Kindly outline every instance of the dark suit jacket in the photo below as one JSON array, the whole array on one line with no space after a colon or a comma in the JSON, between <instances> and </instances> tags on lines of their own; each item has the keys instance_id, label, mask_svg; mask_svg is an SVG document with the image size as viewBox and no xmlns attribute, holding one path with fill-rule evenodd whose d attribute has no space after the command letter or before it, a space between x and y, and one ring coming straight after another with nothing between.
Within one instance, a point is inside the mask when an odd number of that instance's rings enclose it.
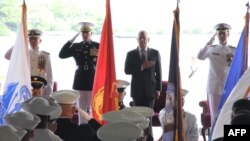
<instances>
[{"instance_id":1,"label":"dark suit jacket","mask_svg":"<svg viewBox=\"0 0 250 141\"><path fill-rule=\"evenodd\" d=\"M85 43L84 42L74 43L67 42L62 48L59 54L59 57L63 59L65 58L72 57L74 58L77 66L77 68L75 72L74 82L73 85L73 89L78 90L92 90L95 72L96 68L97 56L91 54L91 50L94 49L99 49L99 43L92 41Z\"/></svg>"},{"instance_id":2,"label":"dark suit jacket","mask_svg":"<svg viewBox=\"0 0 250 141\"><path fill-rule=\"evenodd\" d=\"M89 124L84 124L80 125L80 126L72 122L70 118L61 118L57 119L57 129L55 132L55 134L65 141L100 141L98 138L96 133L97 131L101 126L96 120L92 119L87 123Z\"/></svg>"},{"instance_id":3,"label":"dark suit jacket","mask_svg":"<svg viewBox=\"0 0 250 141\"><path fill-rule=\"evenodd\" d=\"M151 61L155 61L155 65L152 67L141 71L141 61L139 52L138 48L128 52L127 55L125 63L125 72L126 74L130 74L132 75L131 86L131 97L134 98L146 97L147 98L155 98L156 96L156 90L161 91L161 83L162 79L161 68L161 58L159 53L156 49L148 48L147 53L147 60Z\"/></svg>"}]
</instances>

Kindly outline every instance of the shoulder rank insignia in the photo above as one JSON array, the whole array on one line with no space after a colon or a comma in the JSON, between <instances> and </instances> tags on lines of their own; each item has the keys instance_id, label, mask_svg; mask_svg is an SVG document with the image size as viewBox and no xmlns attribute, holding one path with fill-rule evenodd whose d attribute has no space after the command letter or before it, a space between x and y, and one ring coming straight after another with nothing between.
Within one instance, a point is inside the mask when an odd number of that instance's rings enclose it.
<instances>
[{"instance_id":1,"label":"shoulder rank insignia","mask_svg":"<svg viewBox=\"0 0 250 141\"><path fill-rule=\"evenodd\" d=\"M49 53L45 51L40 51L42 52L49 55L51 53Z\"/></svg>"},{"instance_id":2,"label":"shoulder rank insignia","mask_svg":"<svg viewBox=\"0 0 250 141\"><path fill-rule=\"evenodd\" d=\"M235 46L227 45L231 48L237 48Z\"/></svg>"}]
</instances>

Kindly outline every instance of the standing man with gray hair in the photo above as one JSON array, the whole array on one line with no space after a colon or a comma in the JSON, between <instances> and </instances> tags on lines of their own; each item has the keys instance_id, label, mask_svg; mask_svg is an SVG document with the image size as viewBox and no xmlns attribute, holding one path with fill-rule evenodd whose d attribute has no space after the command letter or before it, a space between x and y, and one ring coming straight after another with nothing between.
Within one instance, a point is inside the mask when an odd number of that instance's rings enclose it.
<instances>
[{"instance_id":1,"label":"standing man with gray hair","mask_svg":"<svg viewBox=\"0 0 250 141\"><path fill-rule=\"evenodd\" d=\"M143 30L138 33L138 39L137 37L138 44L139 44L137 48L132 50L127 53L125 64L125 73L129 75L132 75L131 86L131 96L136 107L137 106L143 106L153 108L154 103L154 99L159 97L160 96L161 86L162 77L161 70L161 60L160 53L156 49L150 48L148 47L149 37L147 32Z\"/></svg>"},{"instance_id":2,"label":"standing man with gray hair","mask_svg":"<svg viewBox=\"0 0 250 141\"><path fill-rule=\"evenodd\" d=\"M151 48L148 47L149 37L147 31L143 30L139 31L137 40L138 42L138 46L134 49L128 52L126 57L125 64L125 73L129 75L132 75L131 84L131 96L133 100L135 106L142 106L149 107L153 109L154 105L155 98L159 98L160 95L162 79L161 60L160 54L158 50ZM152 129L152 117L151 119L150 126L150 131ZM150 132L150 133L152 137L152 132Z\"/></svg>"},{"instance_id":3,"label":"standing man with gray hair","mask_svg":"<svg viewBox=\"0 0 250 141\"><path fill-rule=\"evenodd\" d=\"M229 31L231 28L231 26L225 23L219 23L213 28L217 31L216 32L205 46L206 47L202 48L198 54L198 59L202 60L209 59L210 64L209 68L209 72L207 82L207 95L210 109L211 117L211 124L213 125L215 121L216 115L218 110L218 106L222 95L224 90L224 86L230 66L235 52L235 47L228 45L227 39L229 36ZM219 42L219 44L213 45L215 38L216 34L217 35Z\"/></svg>"},{"instance_id":4,"label":"standing man with gray hair","mask_svg":"<svg viewBox=\"0 0 250 141\"><path fill-rule=\"evenodd\" d=\"M99 44L98 42L92 41L92 28L94 24L90 22L82 22L80 23L81 27L80 32L76 34L76 35L63 46L59 54L59 57L63 59L66 58L73 57L76 63L77 67L75 74L73 85L73 89L79 91L80 93L80 97L77 104L82 109L86 111L90 114L91 114L91 97L96 67ZM82 41L78 43L73 43L76 38L81 32L82 37ZM82 119L83 119L80 114L79 117L79 124L83 123Z\"/></svg>"}]
</instances>

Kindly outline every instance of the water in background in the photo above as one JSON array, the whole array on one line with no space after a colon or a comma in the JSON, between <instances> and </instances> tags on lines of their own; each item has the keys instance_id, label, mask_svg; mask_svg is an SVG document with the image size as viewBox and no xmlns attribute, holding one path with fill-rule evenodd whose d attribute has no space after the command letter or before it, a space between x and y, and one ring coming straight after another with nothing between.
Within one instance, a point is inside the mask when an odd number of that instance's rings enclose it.
<instances>
[{"instance_id":1,"label":"water in background","mask_svg":"<svg viewBox=\"0 0 250 141\"><path fill-rule=\"evenodd\" d=\"M184 109L196 115L197 119L198 126L201 127L200 118L200 113L202 112L202 108L199 105L199 101L206 99L206 91L205 93L207 76L208 66L208 61L200 61L195 58L198 52L211 38L212 34L182 34L180 38L180 65L181 71L182 87L189 90L189 94L186 96L185 101ZM52 35L45 32L42 38L42 42L40 48L50 53L52 63L52 67L54 80L58 82L58 89L71 89L72 87L74 73L76 66L73 58L64 59L60 59L58 55L61 48L66 42L73 37L75 33L73 34L70 33L66 35ZM124 66L126 54L128 51L133 49L137 47L137 42L136 38L131 37L127 38L115 37L114 40L115 60L116 70L116 78L126 80L130 82L131 76L124 73ZM163 80L168 80L169 60L170 49L171 41L171 35L164 35L160 36L151 36L150 39L149 46L159 50L161 55ZM7 73L9 61L4 59L4 55L7 50L14 44L16 36L14 35L12 36L0 36L0 94L2 94L4 89L5 80ZM229 44L236 46L238 42L239 38L239 34L231 34L229 38ZM127 94L124 101L126 106L129 106L129 102L131 101L130 94L130 86L126 90ZM195 74L190 78L189 77L191 70L192 65L194 69L198 68ZM100 41L100 36L93 36L93 41ZM77 42L81 40L79 36L76 41Z\"/></svg>"}]
</instances>

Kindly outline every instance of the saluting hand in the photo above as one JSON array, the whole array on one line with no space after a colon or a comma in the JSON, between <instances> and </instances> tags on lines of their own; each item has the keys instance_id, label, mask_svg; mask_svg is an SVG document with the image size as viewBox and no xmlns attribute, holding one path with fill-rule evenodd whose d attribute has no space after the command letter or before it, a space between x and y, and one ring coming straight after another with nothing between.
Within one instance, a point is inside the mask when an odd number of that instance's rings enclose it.
<instances>
[{"instance_id":1,"label":"saluting hand","mask_svg":"<svg viewBox=\"0 0 250 141\"><path fill-rule=\"evenodd\" d=\"M68 41L72 43L74 42L74 41L81 32L79 32L70 40Z\"/></svg>"},{"instance_id":2,"label":"saluting hand","mask_svg":"<svg viewBox=\"0 0 250 141\"><path fill-rule=\"evenodd\" d=\"M207 44L208 45L212 45L215 39L215 37L217 34L216 32L212 37Z\"/></svg>"}]
</instances>

